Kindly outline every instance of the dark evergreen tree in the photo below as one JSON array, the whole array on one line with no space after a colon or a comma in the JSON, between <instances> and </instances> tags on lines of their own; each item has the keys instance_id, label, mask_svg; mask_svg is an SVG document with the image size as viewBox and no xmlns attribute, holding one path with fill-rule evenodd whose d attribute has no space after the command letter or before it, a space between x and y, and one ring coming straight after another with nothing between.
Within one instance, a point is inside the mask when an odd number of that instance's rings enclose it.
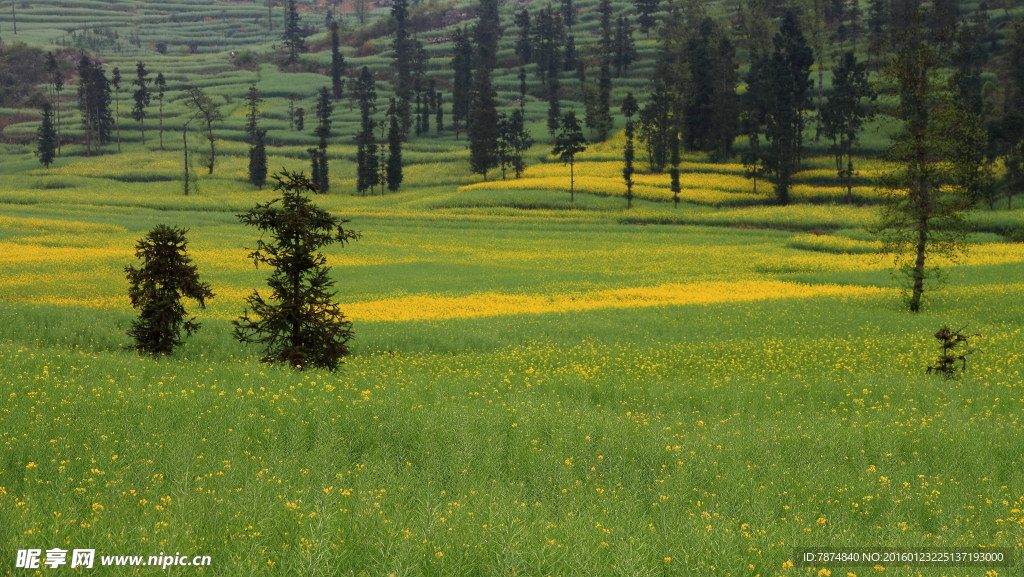
<instances>
[{"instance_id":1,"label":"dark evergreen tree","mask_svg":"<svg viewBox=\"0 0 1024 577\"><path fill-rule=\"evenodd\" d=\"M391 16L395 24L395 37L393 43L393 64L396 75L394 91L396 95L397 109L404 135L408 134L412 126L411 107L414 89L413 70L415 66L414 60L418 52L418 43L408 34L408 0L395 0L392 5Z\"/></svg>"},{"instance_id":2,"label":"dark evergreen tree","mask_svg":"<svg viewBox=\"0 0 1024 577\"><path fill-rule=\"evenodd\" d=\"M78 95L78 106L82 123L86 134L87 155L91 155L94 150L98 155L104 143L110 139L114 121L110 111L111 97L110 86L102 67L99 63L94 61L83 52L78 63L77 71L79 76Z\"/></svg>"},{"instance_id":3,"label":"dark evergreen tree","mask_svg":"<svg viewBox=\"0 0 1024 577\"><path fill-rule=\"evenodd\" d=\"M376 107L376 96L375 83L368 67L364 66L355 84L353 92L359 103L361 120L360 129L356 136L357 148L357 192L364 195L366 191L379 183L379 178L377 146L374 130L375 124L372 115Z\"/></svg>"},{"instance_id":4,"label":"dark evergreen tree","mask_svg":"<svg viewBox=\"0 0 1024 577\"><path fill-rule=\"evenodd\" d=\"M386 182L388 190L394 192L398 190L403 179L402 152L402 137L400 125L397 115L396 103L393 97L389 102L389 106L387 111L388 129L387 139L388 143L388 156L386 166Z\"/></svg>"},{"instance_id":5,"label":"dark evergreen tree","mask_svg":"<svg viewBox=\"0 0 1024 577\"><path fill-rule=\"evenodd\" d=\"M562 117L559 134L555 138L551 155L557 156L566 164L570 165L570 201L574 203L574 167L576 155L586 150L586 140L582 133L582 128L573 111L568 111Z\"/></svg>"},{"instance_id":6,"label":"dark evergreen tree","mask_svg":"<svg viewBox=\"0 0 1024 577\"><path fill-rule=\"evenodd\" d=\"M742 98L741 121L741 129L748 139L748 148L742 155L741 159L745 169L745 177L753 180L753 192L757 195L757 182L765 176L764 168L762 160L763 156L761 137L767 113L768 97L766 90L767 80L765 76L767 58L758 58L752 62L745 80L747 84L747 89Z\"/></svg>"},{"instance_id":7,"label":"dark evergreen tree","mask_svg":"<svg viewBox=\"0 0 1024 577\"><path fill-rule=\"evenodd\" d=\"M144 63L139 61L136 67L136 77L133 83L136 87L133 93L134 106L131 112L132 118L139 123L142 139L142 144L145 145L145 130L144 121L147 115L146 108L150 103L151 98L151 94L147 86L149 82L148 77L149 73L146 69Z\"/></svg>"},{"instance_id":8,"label":"dark evergreen tree","mask_svg":"<svg viewBox=\"0 0 1024 577\"><path fill-rule=\"evenodd\" d=\"M550 78L557 78L559 73L562 69L562 50L565 43L564 25L560 14L549 7L538 11L532 27L533 33L533 58L537 65L536 73L542 84L546 84Z\"/></svg>"},{"instance_id":9,"label":"dark evergreen tree","mask_svg":"<svg viewBox=\"0 0 1024 577\"><path fill-rule=\"evenodd\" d=\"M157 224L144 238L137 242L135 256L142 261L141 269L130 266L124 268L129 284L128 294L132 307L139 311L139 317L131 322L131 326L127 333L134 341L133 347L141 353L158 354L171 354L174 348L183 344L181 332L190 337L202 326L190 317L181 302L183 297L194 300L204 309L206 300L215 297L208 283L200 282L197 270L187 253L186 229Z\"/></svg>"},{"instance_id":10,"label":"dark evergreen tree","mask_svg":"<svg viewBox=\"0 0 1024 577\"><path fill-rule=\"evenodd\" d=\"M451 64L454 74L452 92L452 119L453 127L457 140L461 126L468 126L470 106L470 96L473 84L472 63L472 47L468 36L462 28L457 28L452 38L454 53Z\"/></svg>"},{"instance_id":11,"label":"dark evergreen tree","mask_svg":"<svg viewBox=\"0 0 1024 577\"><path fill-rule=\"evenodd\" d=\"M318 92L318 97L316 105L316 112L318 123L314 133L318 138L318 146L317 153L319 170L312 182L317 185L317 191L321 194L329 193L329 170L327 154L327 141L331 134L331 116L333 109L331 94L326 87L321 87Z\"/></svg>"},{"instance_id":12,"label":"dark evergreen tree","mask_svg":"<svg viewBox=\"0 0 1024 577\"><path fill-rule=\"evenodd\" d=\"M282 36L282 43L288 54L287 64L296 64L298 54L305 52L304 33L301 26L295 0L287 0L285 16L284 30Z\"/></svg>"},{"instance_id":13,"label":"dark evergreen tree","mask_svg":"<svg viewBox=\"0 0 1024 577\"><path fill-rule=\"evenodd\" d=\"M468 132L471 171L480 174L486 179L488 170L496 166L497 161L496 154L498 135L498 115L496 109L497 104L496 99L497 95L492 87L490 79L490 71L485 67L476 71L472 96L471 115Z\"/></svg>"},{"instance_id":14,"label":"dark evergreen tree","mask_svg":"<svg viewBox=\"0 0 1024 577\"><path fill-rule=\"evenodd\" d=\"M502 34L500 23L499 0L479 0L478 15L479 19L474 30L474 39L477 46L477 54L474 63L474 68L486 67L489 71L497 67L498 42Z\"/></svg>"},{"instance_id":15,"label":"dark evergreen tree","mask_svg":"<svg viewBox=\"0 0 1024 577\"><path fill-rule=\"evenodd\" d=\"M57 135L53 121L53 112L52 107L49 102L43 102L42 115L41 123L37 131L37 147L35 152L44 167L49 168L55 157L57 145Z\"/></svg>"},{"instance_id":16,"label":"dark evergreen tree","mask_svg":"<svg viewBox=\"0 0 1024 577\"><path fill-rule=\"evenodd\" d=\"M632 26L628 18L624 15L620 15L617 20L613 45L612 63L615 69L615 76L620 77L625 76L630 65L635 61L637 54L634 43Z\"/></svg>"},{"instance_id":17,"label":"dark evergreen tree","mask_svg":"<svg viewBox=\"0 0 1024 577\"><path fill-rule=\"evenodd\" d=\"M674 103L676 98L663 87L658 87L648 103L641 110L637 127L638 139L644 144L651 172L662 172L670 159L670 144L674 136L678 122L674 114Z\"/></svg>"},{"instance_id":18,"label":"dark evergreen tree","mask_svg":"<svg viewBox=\"0 0 1024 577\"><path fill-rule=\"evenodd\" d=\"M343 94L344 84L343 76L347 68L345 60L339 49L338 22L333 20L330 24L331 36L331 68L332 90L333 97L336 101L341 99Z\"/></svg>"},{"instance_id":19,"label":"dark evergreen tree","mask_svg":"<svg viewBox=\"0 0 1024 577\"><path fill-rule=\"evenodd\" d=\"M660 9L660 0L633 0L636 9L638 14L638 21L640 32L649 38L651 30L655 28L657 24L657 20L654 16Z\"/></svg>"},{"instance_id":20,"label":"dark evergreen tree","mask_svg":"<svg viewBox=\"0 0 1024 577\"><path fill-rule=\"evenodd\" d=\"M167 88L167 86L165 78L161 72L157 76L154 83L157 90L157 95L159 103L159 132L160 150L164 149L162 140L163 126L162 122L163 118L163 106L164 98Z\"/></svg>"},{"instance_id":21,"label":"dark evergreen tree","mask_svg":"<svg viewBox=\"0 0 1024 577\"><path fill-rule=\"evenodd\" d=\"M120 114L119 113L119 93L120 83L122 78L120 72L119 67L113 67L110 85L113 89L115 97L115 112L114 116L115 120L117 148L119 154L121 151L121 143L119 123Z\"/></svg>"},{"instance_id":22,"label":"dark evergreen tree","mask_svg":"<svg viewBox=\"0 0 1024 577\"><path fill-rule=\"evenodd\" d=\"M53 89L53 100L56 140L56 152L60 154L61 142L60 96L63 89L64 82L64 78L59 65L53 52L47 52L46 57L45 64L50 83Z\"/></svg>"},{"instance_id":23,"label":"dark evergreen tree","mask_svg":"<svg viewBox=\"0 0 1024 577\"><path fill-rule=\"evenodd\" d=\"M724 33L712 19L706 18L700 22L698 33L687 41L685 50L690 72L689 92L684 110L684 123L685 145L687 149L705 152L715 161L726 160L731 153L731 147L738 130L739 107L735 90L738 82L737 66L735 62L735 50Z\"/></svg>"},{"instance_id":24,"label":"dark evergreen tree","mask_svg":"<svg viewBox=\"0 0 1024 577\"><path fill-rule=\"evenodd\" d=\"M347 222L315 206L304 193L315 190L315 185L301 174L283 171L271 176L277 183L273 189L282 193L282 197L258 206L238 217L242 223L256 227L262 233L250 255L256 265L267 265L274 270L266 282L271 291L268 299L255 290L246 300L249 308L234 322L234 335L240 342L263 345L263 363L287 363L299 369L309 366L334 370L344 356L350 353L346 343L353 337L352 324L341 311L331 290L334 284L320 248L335 243L345 244L359 238L359 233L342 227ZM269 234L270 240L264 240L263 234Z\"/></svg>"},{"instance_id":25,"label":"dark evergreen tree","mask_svg":"<svg viewBox=\"0 0 1024 577\"><path fill-rule=\"evenodd\" d=\"M444 130L443 117L444 119L443 97L442 92L438 91L434 93L435 120L436 130L439 136Z\"/></svg>"},{"instance_id":26,"label":"dark evergreen tree","mask_svg":"<svg viewBox=\"0 0 1024 577\"><path fill-rule=\"evenodd\" d=\"M886 49L888 28L887 23L891 17L890 0L869 0L868 7L869 5L867 22L868 36L868 50L869 59L873 58L876 66L877 66Z\"/></svg>"},{"instance_id":27,"label":"dark evergreen tree","mask_svg":"<svg viewBox=\"0 0 1024 577\"><path fill-rule=\"evenodd\" d=\"M804 111L811 109L808 92L813 84L809 77L811 66L814 62L812 51L807 45L796 18L792 11L787 11L779 32L774 38L775 51L767 62L765 69L767 104L764 129L764 134L767 144L762 156L763 165L774 186L778 204L788 204L792 175L798 171L803 147Z\"/></svg>"},{"instance_id":28,"label":"dark evergreen tree","mask_svg":"<svg viewBox=\"0 0 1024 577\"><path fill-rule=\"evenodd\" d=\"M300 132L304 131L304 119L305 109L302 107L298 107L294 109L294 122L295 130Z\"/></svg>"},{"instance_id":29,"label":"dark evergreen tree","mask_svg":"<svg viewBox=\"0 0 1024 577\"><path fill-rule=\"evenodd\" d=\"M530 148L534 142L525 126L525 114L523 108L522 107L512 112L509 121L511 128L511 165L515 172L517 178L521 177L525 169L525 162L524 155Z\"/></svg>"},{"instance_id":30,"label":"dark evergreen tree","mask_svg":"<svg viewBox=\"0 0 1024 577\"><path fill-rule=\"evenodd\" d=\"M530 15L528 10L525 7L521 12L516 15L514 21L518 29L518 36L514 48L515 54L519 57L521 65L525 65L532 62L532 47L531 24Z\"/></svg>"},{"instance_id":31,"label":"dark evergreen tree","mask_svg":"<svg viewBox=\"0 0 1024 577\"><path fill-rule=\"evenodd\" d=\"M549 133L553 138L561 126L562 118L559 95L560 84L557 78L549 78L546 83L548 107L547 116L547 125Z\"/></svg>"},{"instance_id":32,"label":"dark evergreen tree","mask_svg":"<svg viewBox=\"0 0 1024 577\"><path fill-rule=\"evenodd\" d=\"M566 26L571 30L577 21L577 12L573 0L561 0L561 11L560 15L565 26Z\"/></svg>"},{"instance_id":33,"label":"dark evergreen tree","mask_svg":"<svg viewBox=\"0 0 1024 577\"><path fill-rule=\"evenodd\" d=\"M563 64L562 71L569 72L577 70L579 63L579 57L575 42L575 37L571 35L566 37L564 54L563 57Z\"/></svg>"},{"instance_id":34,"label":"dark evergreen tree","mask_svg":"<svg viewBox=\"0 0 1024 577\"><path fill-rule=\"evenodd\" d=\"M267 168L266 149L265 144L266 129L257 128L253 136L253 140L249 152L249 182L261 189L265 184L268 171Z\"/></svg>"},{"instance_id":35,"label":"dark evergreen tree","mask_svg":"<svg viewBox=\"0 0 1024 577\"><path fill-rule=\"evenodd\" d=\"M266 130L260 128L258 124L259 105L263 100L255 84L249 86L246 102L247 112L245 130L250 137L249 160L248 172L249 182L262 189L266 181L267 169L265 142Z\"/></svg>"},{"instance_id":36,"label":"dark evergreen tree","mask_svg":"<svg viewBox=\"0 0 1024 577\"><path fill-rule=\"evenodd\" d=\"M512 148L514 136L513 131L513 127L507 114L505 113L498 113L497 136L495 150L496 166L500 169L502 180L506 180L508 167L512 166Z\"/></svg>"},{"instance_id":37,"label":"dark evergreen tree","mask_svg":"<svg viewBox=\"0 0 1024 577\"><path fill-rule=\"evenodd\" d=\"M258 128L259 110L259 106L264 100L260 94L256 84L251 84L248 90L246 101L246 118L245 131L250 137L254 136Z\"/></svg>"},{"instance_id":38,"label":"dark evergreen tree","mask_svg":"<svg viewBox=\"0 0 1024 577\"><path fill-rule=\"evenodd\" d=\"M822 111L822 129L825 136L833 141L832 150L835 160L838 177L845 181L847 189L847 203L853 204L852 181L854 174L853 156L859 133L870 112L863 99L873 97L873 92L868 82L866 67L863 63L858 63L853 52L846 52L837 67L833 70L832 93Z\"/></svg>"},{"instance_id":39,"label":"dark evergreen tree","mask_svg":"<svg viewBox=\"0 0 1024 577\"><path fill-rule=\"evenodd\" d=\"M623 115L626 119L625 128L624 163L623 172L623 176L626 186L627 209L632 208L633 188L634 160L635 156L634 145L634 126L633 116L639 112L638 104L633 96L632 92L628 92L623 102L620 109Z\"/></svg>"}]
</instances>

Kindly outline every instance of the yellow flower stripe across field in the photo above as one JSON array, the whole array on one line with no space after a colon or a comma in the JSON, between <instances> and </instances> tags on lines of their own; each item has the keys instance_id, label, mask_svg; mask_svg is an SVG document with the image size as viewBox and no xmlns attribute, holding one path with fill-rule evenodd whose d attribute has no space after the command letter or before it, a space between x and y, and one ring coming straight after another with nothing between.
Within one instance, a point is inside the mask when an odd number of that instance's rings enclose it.
<instances>
[{"instance_id":1,"label":"yellow flower stripe across field","mask_svg":"<svg viewBox=\"0 0 1024 577\"><path fill-rule=\"evenodd\" d=\"M587 294L550 296L494 294L489 293L455 297L431 296L414 296L343 305L346 314L356 320L379 321L432 320L522 314L534 314L581 311L608 308L627 308L665 305L708 304L788 298L801 298L826 295L859 296L881 294L885 289L858 286L814 285L774 281L741 281L737 282L711 282L680 284L665 284L654 286L597 291Z\"/></svg>"},{"instance_id":2,"label":"yellow flower stripe across field","mask_svg":"<svg viewBox=\"0 0 1024 577\"><path fill-rule=\"evenodd\" d=\"M77 221L45 219L37 218L0 216L0 229L10 229L22 231L43 232L54 232L84 234L97 233L120 233L127 232L126 228L110 224L92 223Z\"/></svg>"}]
</instances>

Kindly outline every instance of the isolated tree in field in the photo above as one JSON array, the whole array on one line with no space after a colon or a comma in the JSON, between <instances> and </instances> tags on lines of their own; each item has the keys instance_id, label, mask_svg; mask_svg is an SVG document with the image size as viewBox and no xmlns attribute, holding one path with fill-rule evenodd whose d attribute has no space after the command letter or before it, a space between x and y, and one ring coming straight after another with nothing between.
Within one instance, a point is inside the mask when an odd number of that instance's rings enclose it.
<instances>
[{"instance_id":1,"label":"isolated tree in field","mask_svg":"<svg viewBox=\"0 0 1024 577\"><path fill-rule=\"evenodd\" d=\"M393 66L396 73L395 89L397 111L404 134L408 134L412 121L410 114L413 86L413 77L414 59L419 51L419 43L410 36L407 29L408 21L408 0L394 0L391 11L391 16L395 24L395 37L393 43Z\"/></svg>"},{"instance_id":2,"label":"isolated tree in field","mask_svg":"<svg viewBox=\"0 0 1024 577\"><path fill-rule=\"evenodd\" d=\"M112 74L110 84L114 91L115 97L115 119L117 148L119 154L121 151L121 143L119 123L119 93L120 83L122 78L118 67L114 67L112 70Z\"/></svg>"},{"instance_id":3,"label":"isolated tree in field","mask_svg":"<svg viewBox=\"0 0 1024 577\"><path fill-rule=\"evenodd\" d=\"M304 117L305 109L302 107L298 107L294 109L294 122L295 130L300 132L304 131Z\"/></svg>"},{"instance_id":4,"label":"isolated tree in field","mask_svg":"<svg viewBox=\"0 0 1024 577\"><path fill-rule=\"evenodd\" d=\"M213 129L213 125L223 121L223 116L212 100L201 88L194 86L185 86L186 96L186 105L192 113L191 119L197 119L205 125L210 148L210 153L206 164L209 174L213 174L215 162L215 145Z\"/></svg>"},{"instance_id":5,"label":"isolated tree in field","mask_svg":"<svg viewBox=\"0 0 1024 577\"><path fill-rule=\"evenodd\" d=\"M163 105L165 93L167 89L167 86L165 78L161 72L157 76L154 83L157 90L157 95L159 103L159 132L160 150L164 149L162 136L163 130L162 119L163 121Z\"/></svg>"},{"instance_id":6,"label":"isolated tree in field","mask_svg":"<svg viewBox=\"0 0 1024 577\"><path fill-rule=\"evenodd\" d=\"M200 281L197 270L187 253L186 229L157 224L144 238L137 242L135 256L142 261L141 268L125 267L129 287L128 294L132 307L139 311L139 318L133 321L127 333L135 342L133 348L141 352L153 354L170 354L174 348L182 344L181 332L190 337L201 325L190 318L182 303L182 297L197 301L201 308L205 308L206 300L215 297L208 284Z\"/></svg>"},{"instance_id":7,"label":"isolated tree in field","mask_svg":"<svg viewBox=\"0 0 1024 577\"><path fill-rule=\"evenodd\" d=\"M637 102L630 91L625 98L621 106L621 112L626 119L625 128L625 135L624 158L623 176L626 186L627 209L632 208L633 188L634 160L635 156L634 145L634 125L633 116L639 112Z\"/></svg>"},{"instance_id":8,"label":"isolated tree in field","mask_svg":"<svg viewBox=\"0 0 1024 577\"><path fill-rule=\"evenodd\" d=\"M398 190L403 179L402 156L402 135L395 98L390 98L387 112L388 130L387 136L388 148L388 156L386 164L386 182L388 190L394 192Z\"/></svg>"},{"instance_id":9,"label":"isolated tree in field","mask_svg":"<svg viewBox=\"0 0 1024 577\"><path fill-rule=\"evenodd\" d=\"M140 61L137 63L136 72L136 78L133 82L137 89L133 92L134 105L131 112L132 118L139 123L141 134L142 144L145 145L145 130L144 121L147 115L146 108L150 103L151 98L151 94L147 86L149 73L146 69L144 63Z\"/></svg>"},{"instance_id":10,"label":"isolated tree in field","mask_svg":"<svg viewBox=\"0 0 1024 577\"><path fill-rule=\"evenodd\" d=\"M342 77L346 69L346 63L344 57L340 52L339 47L338 24L336 21L332 21L330 26L331 34L331 68L332 90L333 97L336 101L341 99L343 91L344 81Z\"/></svg>"},{"instance_id":11,"label":"isolated tree in field","mask_svg":"<svg viewBox=\"0 0 1024 577\"><path fill-rule=\"evenodd\" d=\"M52 108L49 102L44 102L42 112L42 118L41 123L37 131L37 145L36 154L44 167L49 168L55 157L57 145L57 134L53 122L53 115Z\"/></svg>"},{"instance_id":12,"label":"isolated tree in field","mask_svg":"<svg viewBox=\"0 0 1024 577\"><path fill-rule=\"evenodd\" d=\"M582 128L574 112L570 111L563 115L559 133L555 138L552 155L557 156L566 164L570 165L570 200L574 203L574 165L576 155L586 150L586 140L582 132Z\"/></svg>"},{"instance_id":13,"label":"isolated tree in field","mask_svg":"<svg viewBox=\"0 0 1024 577\"><path fill-rule=\"evenodd\" d=\"M954 262L965 253L968 228L965 213L974 202L960 184L963 167L956 159L957 141L972 137L963 133L981 129L964 115L941 72L951 31L945 28L933 33L926 25L926 17L916 3L900 4L895 16L903 25L892 33L890 59L882 71L885 89L899 98L899 104L886 112L902 127L892 138L889 157L901 167L883 176L882 184L889 193L880 215L880 221L871 230L883 241L883 254L893 256L897 271L904 282L908 310L919 313L927 281L941 279L941 270L934 263L937 256Z\"/></svg>"},{"instance_id":14,"label":"isolated tree in field","mask_svg":"<svg viewBox=\"0 0 1024 577\"><path fill-rule=\"evenodd\" d=\"M439 136L444 130L443 120L444 118L443 95L439 90L434 93L435 118L436 130Z\"/></svg>"},{"instance_id":15,"label":"isolated tree in field","mask_svg":"<svg viewBox=\"0 0 1024 577\"><path fill-rule=\"evenodd\" d=\"M234 323L234 335L240 342L262 345L262 361L268 363L287 363L299 369L309 366L334 370L349 351L347 343L353 336L352 325L334 301L333 282L325 256L318 250L333 243L345 244L359 238L360 233L342 227L347 222L315 206L304 193L315 191L315 185L301 173L283 171L270 177L277 182L274 187L282 196L238 216L242 223L255 227L262 233L250 255L256 266L267 265L274 270L266 282L271 291L267 299L256 290L246 300L248 308Z\"/></svg>"},{"instance_id":16,"label":"isolated tree in field","mask_svg":"<svg viewBox=\"0 0 1024 577\"><path fill-rule=\"evenodd\" d=\"M286 6L284 28L282 36L282 43L288 53L288 64L295 64L297 60L297 55L306 51L303 34L296 5L294 0L288 0Z\"/></svg>"},{"instance_id":17,"label":"isolated tree in field","mask_svg":"<svg viewBox=\"0 0 1024 577\"><path fill-rule=\"evenodd\" d=\"M498 115L496 109L497 104L496 99L497 95L491 84L489 70L484 67L477 71L472 94L471 118L468 128L468 134L470 154L470 163L472 172L482 175L486 181L488 170L496 166L496 152L498 136Z\"/></svg>"},{"instance_id":18,"label":"isolated tree in field","mask_svg":"<svg viewBox=\"0 0 1024 577\"><path fill-rule=\"evenodd\" d=\"M872 96L873 92L868 82L866 67L863 63L858 63L853 52L847 52L833 72L833 92L822 109L822 134L833 141L832 150L835 159L838 177L845 181L847 189L847 202L852 205L852 181L854 174L853 156L859 133L870 111L863 100Z\"/></svg>"}]
</instances>

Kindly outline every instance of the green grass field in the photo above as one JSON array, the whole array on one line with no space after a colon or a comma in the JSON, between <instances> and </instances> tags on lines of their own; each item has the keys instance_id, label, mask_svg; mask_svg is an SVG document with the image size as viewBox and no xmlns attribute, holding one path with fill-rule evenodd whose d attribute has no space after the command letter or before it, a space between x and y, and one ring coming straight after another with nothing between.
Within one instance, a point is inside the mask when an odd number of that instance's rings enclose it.
<instances>
[{"instance_id":1,"label":"green grass field","mask_svg":"<svg viewBox=\"0 0 1024 577\"><path fill-rule=\"evenodd\" d=\"M1024 225L1024 209L976 210L966 259L944 265L949 280L926 296L924 313L909 314L875 240L863 230L878 217L874 178L889 165L874 156L887 142L881 123L866 136L854 206L847 206L822 143L812 146L789 206L771 206L763 182L755 195L737 163L716 165L691 155L683 162L683 203L673 209L667 175L638 173L634 209L626 211L620 174L621 132L580 156L576 201L569 203L568 168L549 156L544 103L528 98L527 109L536 140L523 180L470 175L465 141L448 132L414 139L405 152L405 182L398 194L355 196L355 113L339 102L330 149L331 192L314 200L364 233L360 242L327 251L342 308L354 321L353 354L336 373L261 365L258 351L233 340L230 322L268 275L245 259L256 238L235 216L275 195L247 184L242 98L253 81L268 99L262 121L270 130L270 169L308 170L313 123L302 134L287 128L288 95L309 111L323 74L233 70L226 50L270 48L272 35L239 35L235 47L219 31L266 15L263 3L149 4L129 17L103 2L72 2L84 23L140 22L141 46L102 54L126 71L140 58L172 80L162 151L150 119L144 146L134 121L122 117L122 153L89 157L74 143L46 170L20 140L36 130L30 121L5 127L0 164L0 575L48 574L14 567L17 549L94 548L100 555L209 555L210 567L176 568L177 574L355 576L967 576L1013 575L1024 560L1024 245L1004 238ZM153 359L126 350L131 311L124 272L138 238L160 223L189 228L190 253L217 296L195 313L204 327L173 356ZM1009 547L1017 556L1016 568L793 567L794 546ZM227 121L217 129L218 165L183 197L180 85L199 81L221 100ZM961 380L925 374L939 353L935 330L946 324L979 335ZM19 6L19 35L43 45L64 34L53 8ZM616 79L616 103L653 65L643 59L627 79ZM495 75L503 104L516 97L515 68ZM158 575L160 567L93 568L96 575ZM356 58L346 47L351 66L387 67L387 53ZM637 38L641 56L652 54L655 42ZM590 17L576 27L581 38L596 25ZM167 56L152 51L157 40L170 43ZM190 133L190 147L203 151L201 134ZM445 44L428 46L442 59Z\"/></svg>"}]
</instances>

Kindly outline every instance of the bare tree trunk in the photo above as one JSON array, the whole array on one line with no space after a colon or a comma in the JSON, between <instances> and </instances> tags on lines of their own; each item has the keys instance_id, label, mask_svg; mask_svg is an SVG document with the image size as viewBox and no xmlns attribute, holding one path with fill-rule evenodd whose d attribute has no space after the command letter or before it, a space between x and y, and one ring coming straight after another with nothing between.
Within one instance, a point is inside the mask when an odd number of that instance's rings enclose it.
<instances>
[{"instance_id":1,"label":"bare tree trunk","mask_svg":"<svg viewBox=\"0 0 1024 577\"><path fill-rule=\"evenodd\" d=\"M911 298L909 304L909 310L912 312L919 312L920 308L922 295L924 290L925 265L927 241L928 237L928 223L927 218L921 218L918 222L918 236L916 246L916 255L913 273L912 277L913 281Z\"/></svg>"},{"instance_id":2,"label":"bare tree trunk","mask_svg":"<svg viewBox=\"0 0 1024 577\"><path fill-rule=\"evenodd\" d=\"M187 136L187 128L183 126L183 140L184 162L184 171L185 175L184 186L184 195L188 197L190 184L189 163L188 159Z\"/></svg>"}]
</instances>

